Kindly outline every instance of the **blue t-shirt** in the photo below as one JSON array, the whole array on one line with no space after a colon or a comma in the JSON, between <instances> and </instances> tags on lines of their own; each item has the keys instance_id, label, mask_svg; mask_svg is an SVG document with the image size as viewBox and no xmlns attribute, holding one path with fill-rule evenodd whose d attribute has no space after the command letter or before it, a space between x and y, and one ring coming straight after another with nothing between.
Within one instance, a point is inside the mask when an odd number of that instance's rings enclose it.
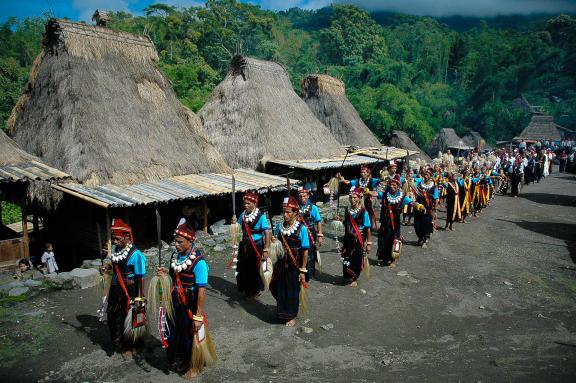
<instances>
[{"instance_id":1,"label":"blue t-shirt","mask_svg":"<svg viewBox=\"0 0 576 383\"><path fill-rule=\"evenodd\" d=\"M271 228L267 218L265 214L262 214L253 229L255 231L263 231L268 230ZM252 238L255 242L256 241L262 240L264 234L260 233L254 233L252 234ZM244 223L243 218L244 220L244 213L243 211L240 215L238 222L243 227Z\"/></svg>"},{"instance_id":2,"label":"blue t-shirt","mask_svg":"<svg viewBox=\"0 0 576 383\"><path fill-rule=\"evenodd\" d=\"M363 220L362 225L359 226L359 230L363 230L366 227L370 228L371 226L371 221L368 213L365 209L364 214L364 216ZM351 214L353 218L356 218L357 214L356 212L355 214Z\"/></svg>"},{"instance_id":3,"label":"blue t-shirt","mask_svg":"<svg viewBox=\"0 0 576 383\"><path fill-rule=\"evenodd\" d=\"M193 273L195 274L195 282L197 287L203 287L207 286L208 282L209 267L205 259L200 259L195 265L193 269ZM182 254L178 253L176 257L177 262L180 263L188 258L189 253ZM200 256L201 254L200 250L196 249L196 255ZM194 289L193 285L190 289Z\"/></svg>"},{"instance_id":4,"label":"blue t-shirt","mask_svg":"<svg viewBox=\"0 0 576 383\"><path fill-rule=\"evenodd\" d=\"M306 205L300 205L300 209L302 210L309 205L311 205L310 214L310 216L315 223L321 222L321 218L319 210L317 206L313 204L309 203L311 202L309 200Z\"/></svg>"},{"instance_id":5,"label":"blue t-shirt","mask_svg":"<svg viewBox=\"0 0 576 383\"><path fill-rule=\"evenodd\" d=\"M141 277L145 277L146 273L146 258L143 253L139 250L135 250L128 260L127 264L134 267L134 273L127 277L132 278L135 276Z\"/></svg>"},{"instance_id":6,"label":"blue t-shirt","mask_svg":"<svg viewBox=\"0 0 576 383\"><path fill-rule=\"evenodd\" d=\"M301 244L301 250L305 250L310 248L310 245L308 231L306 227L307 226L302 225L298 238ZM274 230L274 234L277 238L279 236L280 228L282 227L282 223L278 223L275 228Z\"/></svg>"}]
</instances>

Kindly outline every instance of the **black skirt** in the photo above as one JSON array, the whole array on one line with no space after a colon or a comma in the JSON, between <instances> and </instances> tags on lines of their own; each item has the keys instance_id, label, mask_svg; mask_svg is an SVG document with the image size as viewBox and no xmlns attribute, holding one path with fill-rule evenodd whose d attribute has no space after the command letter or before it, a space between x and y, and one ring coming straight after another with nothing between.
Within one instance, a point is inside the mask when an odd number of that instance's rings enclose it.
<instances>
[{"instance_id":1,"label":"black skirt","mask_svg":"<svg viewBox=\"0 0 576 383\"><path fill-rule=\"evenodd\" d=\"M238 291L243 292L247 295L254 295L263 290L264 286L259 273L259 269L260 265L253 247L250 241L247 240L240 243L236 267L237 276L236 276ZM262 254L263 246L263 240L254 241L260 255Z\"/></svg>"}]
</instances>

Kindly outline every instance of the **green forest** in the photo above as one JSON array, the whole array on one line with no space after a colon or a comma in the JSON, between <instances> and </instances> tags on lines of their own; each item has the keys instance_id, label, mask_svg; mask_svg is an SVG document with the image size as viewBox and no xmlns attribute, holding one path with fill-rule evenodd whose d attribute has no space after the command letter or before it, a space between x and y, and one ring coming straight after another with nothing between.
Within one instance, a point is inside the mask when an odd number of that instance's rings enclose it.
<instances>
[{"instance_id":1,"label":"green forest","mask_svg":"<svg viewBox=\"0 0 576 383\"><path fill-rule=\"evenodd\" d=\"M340 5L314 10L291 9L284 12L273 12L231 0L209 0L204 7L178 8L163 4L151 5L141 17L117 11L108 26L112 29L150 35L159 53L161 68L171 80L178 97L195 112L206 102L212 90L225 76L231 57L238 53L282 63L289 73L294 88L299 94L301 78L312 73L327 73L344 81L348 97L372 131L383 140L392 129L403 129L420 145L428 143L440 128L454 128L460 135L469 130L477 130L490 142L512 138L526 126L530 117L527 112L515 106L514 100L523 97L532 105L540 105L563 126L576 130L576 18L568 15L522 17L505 19L438 19L386 13L369 13L352 5ZM40 50L45 19L11 19L0 26L0 123L5 130L6 121L26 82L30 67Z\"/></svg>"}]
</instances>

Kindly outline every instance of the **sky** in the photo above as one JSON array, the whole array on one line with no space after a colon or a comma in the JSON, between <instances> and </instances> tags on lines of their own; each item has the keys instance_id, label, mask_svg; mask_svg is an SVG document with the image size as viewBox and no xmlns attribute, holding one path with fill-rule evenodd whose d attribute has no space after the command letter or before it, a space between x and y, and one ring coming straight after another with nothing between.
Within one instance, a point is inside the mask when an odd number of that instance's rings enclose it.
<instances>
[{"instance_id":1,"label":"sky","mask_svg":"<svg viewBox=\"0 0 576 383\"><path fill-rule=\"evenodd\" d=\"M241 0L241 1L259 5L264 9L283 10L294 7L299 7L305 9L317 9L336 2L354 4L371 11L377 10L401 12L410 14L434 16L452 16L456 15L486 17L511 14L550 13L576 13L576 0ZM26 17L42 17L47 15L58 17L67 17L73 20L89 21L95 9L122 11L127 11L134 14L142 14L144 8L152 4L160 2L180 7L203 5L203 1L193 0L0 0L0 22L5 21L8 17L13 16L22 19Z\"/></svg>"}]
</instances>

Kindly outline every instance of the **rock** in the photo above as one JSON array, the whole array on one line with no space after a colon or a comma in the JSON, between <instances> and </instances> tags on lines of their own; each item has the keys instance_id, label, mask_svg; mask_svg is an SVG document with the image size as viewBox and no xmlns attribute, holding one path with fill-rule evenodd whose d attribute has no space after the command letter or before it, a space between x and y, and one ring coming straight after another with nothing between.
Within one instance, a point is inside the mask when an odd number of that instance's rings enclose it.
<instances>
[{"instance_id":1,"label":"rock","mask_svg":"<svg viewBox=\"0 0 576 383\"><path fill-rule=\"evenodd\" d=\"M396 274L399 276L404 277L409 275L407 271L400 271Z\"/></svg>"},{"instance_id":2,"label":"rock","mask_svg":"<svg viewBox=\"0 0 576 383\"><path fill-rule=\"evenodd\" d=\"M13 281L11 282L0 286L0 291L4 292L5 293L9 291L14 288L23 287L25 286L23 281Z\"/></svg>"},{"instance_id":3,"label":"rock","mask_svg":"<svg viewBox=\"0 0 576 383\"><path fill-rule=\"evenodd\" d=\"M45 281L48 286L55 289L74 289L74 282L73 278L70 274L70 272L63 272L58 274L49 274L45 276ZM85 269L88 270L90 269Z\"/></svg>"},{"instance_id":4,"label":"rock","mask_svg":"<svg viewBox=\"0 0 576 383\"><path fill-rule=\"evenodd\" d=\"M222 244L226 242L227 241L227 237L223 235L221 235L213 238L214 240L217 244Z\"/></svg>"},{"instance_id":5,"label":"rock","mask_svg":"<svg viewBox=\"0 0 576 383\"><path fill-rule=\"evenodd\" d=\"M479 306L479 309L485 309L485 306Z\"/></svg>"},{"instance_id":6,"label":"rock","mask_svg":"<svg viewBox=\"0 0 576 383\"><path fill-rule=\"evenodd\" d=\"M170 244L166 243L165 241L161 241L162 246L162 250L166 250L170 248Z\"/></svg>"},{"instance_id":7,"label":"rock","mask_svg":"<svg viewBox=\"0 0 576 383\"><path fill-rule=\"evenodd\" d=\"M32 275L32 279L37 280L39 280L43 279L44 275L41 271L37 270L34 270Z\"/></svg>"},{"instance_id":8,"label":"rock","mask_svg":"<svg viewBox=\"0 0 576 383\"><path fill-rule=\"evenodd\" d=\"M40 309L38 309L38 310L26 313L23 315L33 317L40 316L47 313L45 312L47 311Z\"/></svg>"},{"instance_id":9,"label":"rock","mask_svg":"<svg viewBox=\"0 0 576 383\"><path fill-rule=\"evenodd\" d=\"M42 285L42 282L38 280L32 280L32 279L24 282L24 285L28 287L38 287Z\"/></svg>"},{"instance_id":10,"label":"rock","mask_svg":"<svg viewBox=\"0 0 576 383\"><path fill-rule=\"evenodd\" d=\"M492 297L492 295L491 294L486 292L485 295L488 297Z\"/></svg>"},{"instance_id":11,"label":"rock","mask_svg":"<svg viewBox=\"0 0 576 383\"><path fill-rule=\"evenodd\" d=\"M503 281L504 284L508 286L513 286L513 284L512 283L507 281Z\"/></svg>"},{"instance_id":12,"label":"rock","mask_svg":"<svg viewBox=\"0 0 576 383\"><path fill-rule=\"evenodd\" d=\"M328 331L334 328L334 325L332 323L328 323L330 324L327 324L320 326L323 330Z\"/></svg>"},{"instance_id":13,"label":"rock","mask_svg":"<svg viewBox=\"0 0 576 383\"><path fill-rule=\"evenodd\" d=\"M94 269L86 269L76 268L71 271L70 275L73 279L75 287L78 288L83 289L95 286L99 283L100 279L100 275L98 271Z\"/></svg>"},{"instance_id":14,"label":"rock","mask_svg":"<svg viewBox=\"0 0 576 383\"><path fill-rule=\"evenodd\" d=\"M366 294L368 292L364 289L360 289L360 291L362 294Z\"/></svg>"},{"instance_id":15,"label":"rock","mask_svg":"<svg viewBox=\"0 0 576 383\"><path fill-rule=\"evenodd\" d=\"M221 252L225 251L226 247L224 245L218 244L213 248L213 251L217 252Z\"/></svg>"},{"instance_id":16,"label":"rock","mask_svg":"<svg viewBox=\"0 0 576 383\"><path fill-rule=\"evenodd\" d=\"M213 239L209 238L211 239L206 239L202 241L202 244L206 246L211 246L211 247L216 245L216 243Z\"/></svg>"},{"instance_id":17,"label":"rock","mask_svg":"<svg viewBox=\"0 0 576 383\"><path fill-rule=\"evenodd\" d=\"M196 230L195 233L197 239L209 238L212 236L206 232L202 230Z\"/></svg>"},{"instance_id":18,"label":"rock","mask_svg":"<svg viewBox=\"0 0 576 383\"><path fill-rule=\"evenodd\" d=\"M311 328L305 326L301 326L301 331L307 334L309 334L313 333L314 330Z\"/></svg>"},{"instance_id":19,"label":"rock","mask_svg":"<svg viewBox=\"0 0 576 383\"><path fill-rule=\"evenodd\" d=\"M228 232L228 226L230 225L226 225L226 221L223 219L221 220L216 222L211 226L210 226L209 230L213 235L217 235L224 234Z\"/></svg>"},{"instance_id":20,"label":"rock","mask_svg":"<svg viewBox=\"0 0 576 383\"><path fill-rule=\"evenodd\" d=\"M28 292L30 288L26 287L15 287L17 288L12 288L8 293L9 296L13 297L22 295Z\"/></svg>"}]
</instances>

